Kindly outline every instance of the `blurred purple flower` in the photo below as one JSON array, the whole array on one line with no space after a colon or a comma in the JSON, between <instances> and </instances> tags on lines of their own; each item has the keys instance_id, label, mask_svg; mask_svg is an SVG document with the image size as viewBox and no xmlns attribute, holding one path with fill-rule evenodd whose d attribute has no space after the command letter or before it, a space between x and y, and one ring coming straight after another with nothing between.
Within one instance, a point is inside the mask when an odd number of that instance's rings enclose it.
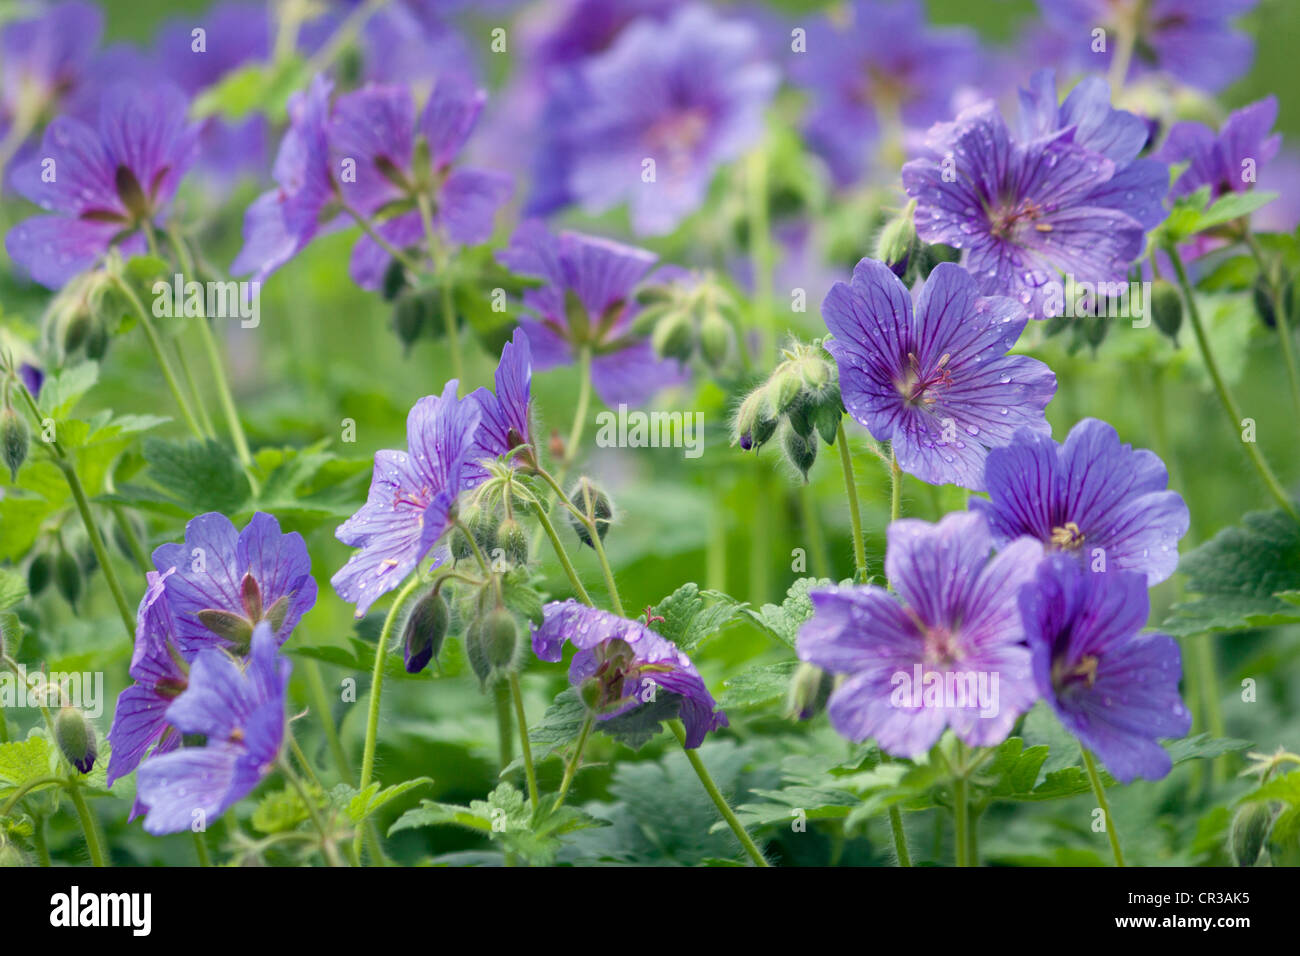
<instances>
[{"instance_id":1,"label":"blurred purple flower","mask_svg":"<svg viewBox=\"0 0 1300 956\"><path fill-rule=\"evenodd\" d=\"M383 450L376 453L372 481L366 503L336 530L336 537L345 544L360 549L330 580L341 599L356 605L356 617L363 617L377 599L397 586L416 568L450 526L449 509L479 469L473 465L482 407L477 399L457 399L458 381L448 380L441 396L425 396L412 407L407 420L408 452Z\"/></svg>"},{"instance_id":2,"label":"blurred purple flower","mask_svg":"<svg viewBox=\"0 0 1300 956\"><path fill-rule=\"evenodd\" d=\"M508 248L498 253L499 261L514 272L543 279L544 285L524 290L523 302L536 318L521 318L519 324L529 339L535 369L539 371L573 363L583 348L592 350L592 382L597 393L608 406L643 404L656 390L683 380L677 363L657 358L647 338L633 336L631 326L638 308L633 295L634 288L649 272L657 259L653 253L605 239L569 232L552 235L541 222L527 221L517 228Z\"/></svg>"},{"instance_id":3,"label":"blurred purple flower","mask_svg":"<svg viewBox=\"0 0 1300 956\"><path fill-rule=\"evenodd\" d=\"M1115 193L1120 164L1071 140L1067 131L1016 142L992 102L963 111L954 122L936 124L926 137L930 156L903 165L903 181L909 195L918 201L916 220L918 235L927 242L945 243L966 251L964 262L985 294L1012 296L1029 308L1031 318L1042 319L1062 303L1060 273L1069 274L1075 282L1121 282L1144 247L1144 227L1132 214L1147 208L1134 187Z\"/></svg>"},{"instance_id":4,"label":"blurred purple flower","mask_svg":"<svg viewBox=\"0 0 1300 956\"><path fill-rule=\"evenodd\" d=\"M143 828L151 834L160 835L191 829L198 813L208 823L247 795L272 771L282 748L286 732L285 697L292 664L278 655L278 644L269 624L262 622L253 633L250 656L244 669L226 651L210 648L198 652L190 671L188 688L167 708L166 720L182 734L204 735L206 744L152 757L140 769L138 776L138 800L147 812Z\"/></svg>"},{"instance_id":5,"label":"blurred purple flower","mask_svg":"<svg viewBox=\"0 0 1300 956\"><path fill-rule=\"evenodd\" d=\"M569 600L545 604L543 625L532 625L532 646L539 659L553 663L562 660L565 640L578 649L570 663L569 680L595 708L600 721L633 711L660 690L681 696L680 715L686 730L686 748L697 749L709 732L729 725L690 659L672 643L641 623Z\"/></svg>"},{"instance_id":6,"label":"blurred purple flower","mask_svg":"<svg viewBox=\"0 0 1300 956\"><path fill-rule=\"evenodd\" d=\"M1143 572L1150 586L1170 577L1178 563L1178 541L1189 528L1189 512L1180 494L1167 489L1168 477L1164 464L1153 452L1122 444L1114 427L1096 419L1084 419L1072 428L1063 445L1053 441L1049 435L1025 429L1017 432L1012 443L989 453L984 472L989 500L971 499L970 508L986 517L995 540L1001 545L1026 535L1037 539L1050 549L1066 552L1096 570Z\"/></svg>"},{"instance_id":7,"label":"blurred purple flower","mask_svg":"<svg viewBox=\"0 0 1300 956\"><path fill-rule=\"evenodd\" d=\"M299 533L281 533L278 521L272 515L257 511L244 529L238 533L229 518L215 511L191 519L186 526L184 544L168 543L155 548L152 557L158 572L175 571L167 580L166 595L175 619L175 647L189 660L197 650L215 643L237 653L246 653L252 631L261 620L269 621L278 642L282 644L317 599L317 586L311 574L310 557Z\"/></svg>"},{"instance_id":8,"label":"blurred purple flower","mask_svg":"<svg viewBox=\"0 0 1300 956\"><path fill-rule=\"evenodd\" d=\"M232 71L249 63L266 59L270 52L270 26L264 5L233 0L216 4L200 15L186 15L169 20L160 30L155 41L155 56L160 74L171 78L192 98L217 83ZM213 117L203 125L200 140L199 170L211 181L226 188L243 175L261 175L268 150L268 125L265 117L255 115L236 123ZM193 35L198 28L204 31L201 41Z\"/></svg>"},{"instance_id":9,"label":"blurred purple flower","mask_svg":"<svg viewBox=\"0 0 1300 956\"><path fill-rule=\"evenodd\" d=\"M369 86L338 98L329 130L330 144L338 163L355 162L355 178L344 176L340 188L347 204L370 218L385 210L396 210L376 227L385 240L399 249L420 244L426 240L422 214L416 206L418 194L428 197L432 208L432 223L442 239L465 244L479 244L491 237L496 211L509 197L512 187L508 177L494 172L452 165L475 124L487 94L454 78L440 79L418 121L411 92L407 86ZM350 271L357 284L370 289L379 289L392 258L370 236L362 236L353 251Z\"/></svg>"},{"instance_id":10,"label":"blurred purple flower","mask_svg":"<svg viewBox=\"0 0 1300 956\"><path fill-rule=\"evenodd\" d=\"M290 127L283 137L274 163L273 174L277 187L259 196L246 211L243 230L244 245L230 268L233 275L253 274L255 280L260 282L303 250L323 228L332 225L338 211L339 190L334 178L327 133L330 111L331 81L318 75L307 90L293 94L288 105Z\"/></svg>"},{"instance_id":11,"label":"blurred purple flower","mask_svg":"<svg viewBox=\"0 0 1300 956\"><path fill-rule=\"evenodd\" d=\"M8 133L15 122L20 122L29 129L56 111L59 104L82 84L87 66L103 32L103 14L97 5L79 0L68 0L47 6L35 17L10 22L0 30L0 136Z\"/></svg>"},{"instance_id":12,"label":"blurred purple flower","mask_svg":"<svg viewBox=\"0 0 1300 956\"><path fill-rule=\"evenodd\" d=\"M827 709L835 731L854 742L872 738L888 753L916 759L931 748L947 727L971 746L994 746L1006 738L1019 714L1028 709L1037 697L1016 597L1041 558L1041 545L1027 538L1014 542L990 558L993 541L981 516L966 512L948 514L937 525L914 519L895 520L887 530L886 575L900 598L873 584L812 591L813 617L801 627L797 643L799 658L830 672L849 675L831 695Z\"/></svg>"},{"instance_id":13,"label":"blurred purple flower","mask_svg":"<svg viewBox=\"0 0 1300 956\"><path fill-rule=\"evenodd\" d=\"M159 226L180 181L195 158L197 130L186 119L188 104L182 92L168 84L144 89L129 84L115 87L105 95L97 129L72 117L58 117L45 129L40 152L15 168L11 183L24 196L54 214L26 219L11 229L4 240L9 256L43 285L55 289L94 264L113 246L131 255L146 247L143 229Z\"/></svg>"},{"instance_id":14,"label":"blurred purple flower","mask_svg":"<svg viewBox=\"0 0 1300 956\"><path fill-rule=\"evenodd\" d=\"M1056 378L1046 364L1027 356L1004 354L1016 343L1027 321L1023 308L1009 298L980 296L970 275L956 264L942 263L934 269L920 293L914 309L908 289L885 264L865 258L856 267L850 284L836 283L822 304L822 312L833 337L825 343L838 365L842 399L850 415L881 441L889 441L902 469L930 484L952 483L977 490L983 488L984 461L989 449L1009 442L1021 426L1050 435L1043 411L1056 390Z\"/></svg>"},{"instance_id":15,"label":"blurred purple flower","mask_svg":"<svg viewBox=\"0 0 1300 956\"><path fill-rule=\"evenodd\" d=\"M810 146L826 160L837 184L844 186L863 178L872 145L893 124L924 128L952 114L952 99L961 87L976 80L981 61L978 38L972 29L928 26L922 5L914 0L856 0L851 6L851 23L845 31L822 17L808 27L808 52L792 59L795 79L812 90L815 104L806 130Z\"/></svg>"},{"instance_id":16,"label":"blurred purple flower","mask_svg":"<svg viewBox=\"0 0 1300 956\"><path fill-rule=\"evenodd\" d=\"M1259 171L1277 156L1283 136L1271 132L1277 119L1278 107L1276 97L1270 96L1230 113L1217 135L1207 126L1194 122L1179 122L1172 126L1164 143L1156 154L1158 158L1171 164L1182 162L1190 163L1171 187L1174 197L1186 196L1207 185L1211 187L1211 201L1228 192L1242 192L1254 187Z\"/></svg>"},{"instance_id":17,"label":"blurred purple flower","mask_svg":"<svg viewBox=\"0 0 1300 956\"><path fill-rule=\"evenodd\" d=\"M665 24L642 18L624 29L610 49L583 62L573 76L568 76L543 121L556 125L546 138L553 159L538 166L540 194L574 201L591 213L600 213L627 201L634 231L640 234L666 234L700 206L715 171L759 141L763 131L763 113L778 83L776 69L757 60L760 50L756 31L746 22L720 19L705 7L690 6L677 13ZM643 180L648 159L654 162L654 181ZM529 210L544 211L535 201Z\"/></svg>"},{"instance_id":18,"label":"blurred purple flower","mask_svg":"<svg viewBox=\"0 0 1300 956\"><path fill-rule=\"evenodd\" d=\"M1136 22L1136 35L1127 80L1135 74L1153 70L1162 71L1189 85L1215 93L1248 70L1254 46L1249 37L1230 28L1232 19L1255 8L1257 0L1038 0L1047 25L1068 39L1071 54L1064 65L1087 72L1108 69L1127 24ZM1093 51L1095 29L1104 29L1108 42L1105 51Z\"/></svg>"},{"instance_id":19,"label":"blurred purple flower","mask_svg":"<svg viewBox=\"0 0 1300 956\"><path fill-rule=\"evenodd\" d=\"M1167 775L1172 766L1169 754L1156 742L1158 738L1181 738L1189 731L1192 719L1179 694L1181 666L1178 644L1164 633L1140 634L1150 612L1146 581L1142 575L1122 572L1094 573L1059 553L1043 560L1032 583L1021 591L1019 602L1039 693L1048 701L1066 728L1099 757L1115 778L1125 784L1140 776L1154 781Z\"/></svg>"}]
</instances>

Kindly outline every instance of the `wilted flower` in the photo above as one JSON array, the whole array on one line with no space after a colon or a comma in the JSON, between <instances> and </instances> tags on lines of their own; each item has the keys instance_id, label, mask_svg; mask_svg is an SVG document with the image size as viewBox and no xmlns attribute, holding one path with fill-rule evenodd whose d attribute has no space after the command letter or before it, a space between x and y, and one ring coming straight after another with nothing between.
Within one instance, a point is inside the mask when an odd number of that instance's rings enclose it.
<instances>
[{"instance_id":1,"label":"wilted flower","mask_svg":"<svg viewBox=\"0 0 1300 956\"><path fill-rule=\"evenodd\" d=\"M1140 776L1151 780L1163 778L1171 768L1171 756L1156 742L1157 738L1180 738L1189 731L1192 719L1177 690L1181 674L1180 651L1174 639L1164 634L1139 634L1149 615L1147 582L1142 575L1124 572L1095 573L1064 555L1056 554L1044 558L1033 581L1022 590L1019 601L1039 692L1066 726L1090 750L1094 751L1115 778L1125 784Z\"/></svg>"},{"instance_id":2,"label":"wilted flower","mask_svg":"<svg viewBox=\"0 0 1300 956\"><path fill-rule=\"evenodd\" d=\"M984 459L989 449L1009 442L1018 427L1050 434L1043 411L1056 389L1055 376L1045 364L1027 356L1004 354L1014 345L1027 321L1021 305L1004 297L981 297L970 274L952 263L942 263L934 269L913 306L909 291L892 271L882 263L865 258L856 266L851 284L836 283L822 305L823 316L834 337L825 343L839 367L840 390L844 407L880 441L889 440L902 469L931 484L953 483L975 489L983 488Z\"/></svg>"},{"instance_id":3,"label":"wilted flower","mask_svg":"<svg viewBox=\"0 0 1300 956\"><path fill-rule=\"evenodd\" d=\"M763 112L778 84L776 69L758 60L761 51L756 30L746 22L720 19L704 6L687 6L663 24L645 17L624 28L607 51L581 62L559 97L565 108L548 111L546 119L562 126L550 132L560 147L551 154L563 162L538 166L541 177L559 179L559 185L542 183L544 193L566 195L589 212L600 213L626 200L635 232L642 234L665 234L700 206L715 171L756 143L763 133ZM653 161L653 179L647 173Z\"/></svg>"},{"instance_id":4,"label":"wilted flower","mask_svg":"<svg viewBox=\"0 0 1300 956\"><path fill-rule=\"evenodd\" d=\"M472 465L481 413L481 403L471 398L457 399L458 381L448 381L441 396L425 396L410 411L407 421L408 451L382 450L376 453L372 481L366 503L336 530L336 537L345 544L361 549L330 580L341 599L356 605L356 617L362 617L379 597L398 586L420 563L451 525L450 509L478 467Z\"/></svg>"},{"instance_id":5,"label":"wilted flower","mask_svg":"<svg viewBox=\"0 0 1300 956\"><path fill-rule=\"evenodd\" d=\"M201 648L217 644L238 653L246 653L255 625L266 619L279 643L284 643L300 619L315 604L318 588L311 574L310 559L302 536L295 532L282 534L277 520L272 515L257 511L244 529L238 533L229 518L215 511L194 518L186 524L184 544L164 544L153 551L154 564L160 573L175 569L166 582L166 597L175 618L176 647L187 661Z\"/></svg>"},{"instance_id":6,"label":"wilted flower","mask_svg":"<svg viewBox=\"0 0 1300 956\"><path fill-rule=\"evenodd\" d=\"M167 708L166 721L181 733L202 735L207 739L202 747L188 747L150 759L140 769L138 776L138 800L147 812L143 828L156 836L190 829L200 812L204 821L212 821L250 793L272 769L278 759L286 733L285 696L292 664L278 654L278 643L268 622L261 622L252 635L251 654L244 667L224 651L211 648L200 651L190 671L188 688Z\"/></svg>"},{"instance_id":7,"label":"wilted flower","mask_svg":"<svg viewBox=\"0 0 1300 956\"><path fill-rule=\"evenodd\" d=\"M486 98L485 92L452 77L439 80L418 119L409 86L369 86L338 98L329 129L330 144L337 161L355 163L355 177L344 176L339 186L348 205L369 217L387 215L376 228L384 240L399 249L420 245L426 240L424 219L417 205L417 196L429 202L432 225L440 242L478 244L491 237L495 212L510 195L510 178L497 173L452 165L473 128ZM380 286L392 258L374 239L364 235L354 248L350 272L359 285L373 290Z\"/></svg>"},{"instance_id":8,"label":"wilted flower","mask_svg":"<svg viewBox=\"0 0 1300 956\"><path fill-rule=\"evenodd\" d=\"M726 715L716 709L716 704L691 660L673 644L644 625L571 600L548 603L544 608L544 624L532 627L532 646L539 659L556 663L562 659L564 641L569 641L577 650L570 664L569 678L601 720L624 714L654 699L658 691L681 696L680 716L686 729L686 747L696 749L709 731L728 726Z\"/></svg>"},{"instance_id":9,"label":"wilted flower","mask_svg":"<svg viewBox=\"0 0 1300 956\"><path fill-rule=\"evenodd\" d=\"M1168 474L1157 454L1121 443L1113 426L1095 419L1084 419L1074 426L1062 445L1046 434L1026 429L1019 431L1009 445L989 452L984 478L990 499L971 499L970 508L986 517L996 541L1002 545L1027 534L1051 549L1069 553L1096 571L1124 570L1144 573L1150 586L1170 577L1178 563L1177 544L1189 527L1189 512L1180 494L1167 489Z\"/></svg>"},{"instance_id":10,"label":"wilted flower","mask_svg":"<svg viewBox=\"0 0 1300 956\"><path fill-rule=\"evenodd\" d=\"M182 93L170 84L144 88L122 83L104 95L97 129L72 117L58 117L45 129L39 154L16 166L11 182L22 195L54 214L33 217L13 226L4 243L11 257L42 284L55 289L92 265L113 246L131 256L146 249L145 231L159 225L181 180L196 155L197 130L186 118L188 103Z\"/></svg>"},{"instance_id":11,"label":"wilted flower","mask_svg":"<svg viewBox=\"0 0 1300 956\"><path fill-rule=\"evenodd\" d=\"M529 341L535 368L540 371L575 362L578 352L588 348L592 356L592 382L597 393L608 406L641 404L659 389L683 379L677 362L658 359L648 339L636 335L632 327L638 308L633 292L657 260L653 253L605 239L569 232L552 235L541 222L527 221L516 229L508 248L497 254L501 263L519 274L543 279L543 285L523 291L523 304L535 317L522 317L519 324Z\"/></svg>"},{"instance_id":12,"label":"wilted flower","mask_svg":"<svg viewBox=\"0 0 1300 956\"><path fill-rule=\"evenodd\" d=\"M1036 696L1017 600L1020 587L1031 578L1043 551L1038 543L1027 539L1015 541L990 558L993 542L982 516L956 512L933 524L914 519L895 520L887 530L886 574L898 597L873 584L811 591L814 616L803 625L796 644L800 658L828 671L849 675L831 695L827 710L838 733L856 742L872 737L888 753L913 758L926 753L947 727L971 746L992 746L1006 738L1018 715L1030 707Z\"/></svg>"}]
</instances>

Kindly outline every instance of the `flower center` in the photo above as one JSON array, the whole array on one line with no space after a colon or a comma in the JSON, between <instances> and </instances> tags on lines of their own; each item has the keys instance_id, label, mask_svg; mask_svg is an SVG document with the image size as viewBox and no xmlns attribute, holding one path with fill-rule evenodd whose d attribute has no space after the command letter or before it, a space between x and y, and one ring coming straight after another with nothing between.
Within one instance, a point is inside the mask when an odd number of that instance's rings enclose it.
<instances>
[{"instance_id":1,"label":"flower center","mask_svg":"<svg viewBox=\"0 0 1300 956\"><path fill-rule=\"evenodd\" d=\"M1085 655L1071 668L1066 667L1064 660L1060 659L1054 662L1052 670L1052 681L1058 692L1066 689L1071 685L1082 683L1089 688L1093 687L1096 681L1099 659L1093 655Z\"/></svg>"},{"instance_id":2,"label":"flower center","mask_svg":"<svg viewBox=\"0 0 1300 956\"><path fill-rule=\"evenodd\" d=\"M1077 550L1084 542L1085 536L1077 524L1072 521L1067 521L1062 525L1053 528L1050 537L1050 543L1056 550L1069 551Z\"/></svg>"},{"instance_id":3,"label":"flower center","mask_svg":"<svg viewBox=\"0 0 1300 956\"><path fill-rule=\"evenodd\" d=\"M916 354L908 352L908 364L901 379L895 383L899 393L908 404L915 406L927 406L935 404L940 399L942 391L953 384L951 373L946 367L950 359L950 353L945 353L934 368L924 373L920 368Z\"/></svg>"},{"instance_id":4,"label":"flower center","mask_svg":"<svg viewBox=\"0 0 1300 956\"><path fill-rule=\"evenodd\" d=\"M989 211L990 232L994 237L1002 239L1014 236L1022 224L1032 223L1035 230L1046 233L1051 232L1053 227L1046 222L1037 222L1046 211L1031 199L1012 205L1005 205Z\"/></svg>"},{"instance_id":5,"label":"flower center","mask_svg":"<svg viewBox=\"0 0 1300 956\"><path fill-rule=\"evenodd\" d=\"M653 152L662 152L673 165L685 163L708 132L708 113L701 107L691 107L672 111L652 124L646 134L646 141Z\"/></svg>"},{"instance_id":6,"label":"flower center","mask_svg":"<svg viewBox=\"0 0 1300 956\"><path fill-rule=\"evenodd\" d=\"M962 655L957 633L951 628L944 626L937 626L924 629L923 635L926 663L942 666L952 665L960 659Z\"/></svg>"}]
</instances>

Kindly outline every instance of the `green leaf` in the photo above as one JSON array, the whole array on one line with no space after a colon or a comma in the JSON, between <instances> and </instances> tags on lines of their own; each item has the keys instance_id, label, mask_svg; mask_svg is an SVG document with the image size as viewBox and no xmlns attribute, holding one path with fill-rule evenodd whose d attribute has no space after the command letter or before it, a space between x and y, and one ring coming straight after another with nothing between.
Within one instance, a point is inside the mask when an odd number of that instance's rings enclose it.
<instances>
[{"instance_id":1,"label":"green leaf","mask_svg":"<svg viewBox=\"0 0 1300 956\"><path fill-rule=\"evenodd\" d=\"M1278 198L1278 193L1258 190L1251 190L1243 192L1229 192L1220 197L1212 206L1201 214L1196 224L1195 232L1202 232L1231 221L1248 215Z\"/></svg>"},{"instance_id":2,"label":"green leaf","mask_svg":"<svg viewBox=\"0 0 1300 956\"><path fill-rule=\"evenodd\" d=\"M757 665L725 680L719 698L719 706L724 710L741 710L767 707L785 699L791 679L798 666L799 661L783 661L776 663Z\"/></svg>"},{"instance_id":3,"label":"green leaf","mask_svg":"<svg viewBox=\"0 0 1300 956\"><path fill-rule=\"evenodd\" d=\"M291 831L310 818L308 809L296 790L287 788L269 793L260 800L251 817L251 825L258 831L264 834L272 834Z\"/></svg>"},{"instance_id":4,"label":"green leaf","mask_svg":"<svg viewBox=\"0 0 1300 956\"><path fill-rule=\"evenodd\" d=\"M143 453L149 466L146 477L159 487L170 499L193 514L211 511L233 514L243 510L248 503L251 490L246 476L232 452L215 440L200 442L195 440L179 443L149 438L144 444Z\"/></svg>"},{"instance_id":5,"label":"green leaf","mask_svg":"<svg viewBox=\"0 0 1300 956\"><path fill-rule=\"evenodd\" d=\"M27 595L28 590L25 576L17 572L5 569L0 569L0 610L6 610L22 602Z\"/></svg>"},{"instance_id":6,"label":"green leaf","mask_svg":"<svg viewBox=\"0 0 1300 956\"><path fill-rule=\"evenodd\" d=\"M570 687L558 694L539 721L530 728L529 738L533 746L533 761L539 762L576 742L588 712L574 688ZM634 750L638 750L661 732L663 722L675 718L680 710L681 696L660 691L654 699L618 716L594 722L594 729L599 731ZM507 772L518 765L517 761L506 768Z\"/></svg>"},{"instance_id":7,"label":"green leaf","mask_svg":"<svg viewBox=\"0 0 1300 956\"><path fill-rule=\"evenodd\" d=\"M836 583L830 579L806 577L797 580L788 588L786 598L781 605L766 604L761 609L756 611L729 598L738 613L749 619L765 632L790 647L794 648L800 626L812 616L813 608L809 593L812 589L834 587ZM851 584L850 579L840 583L845 586ZM726 595L716 595L725 599Z\"/></svg>"},{"instance_id":8,"label":"green leaf","mask_svg":"<svg viewBox=\"0 0 1300 956\"><path fill-rule=\"evenodd\" d=\"M1272 626L1300 621L1300 608L1278 594L1300 590L1300 525L1280 509L1273 511L1247 513L1240 525L1226 528L1198 548L1183 557L1179 569L1187 576L1187 588L1203 597L1175 605L1163 629L1180 636L1215 631Z\"/></svg>"},{"instance_id":9,"label":"green leaf","mask_svg":"<svg viewBox=\"0 0 1300 956\"><path fill-rule=\"evenodd\" d=\"M718 599L711 605L705 601L710 592L702 592L694 582L687 582L651 609L651 615L665 618L662 622L655 622L652 629L675 644L683 651L690 653L705 640L737 618L741 607L724 595L714 595Z\"/></svg>"},{"instance_id":10,"label":"green leaf","mask_svg":"<svg viewBox=\"0 0 1300 956\"><path fill-rule=\"evenodd\" d=\"M58 756L51 750L48 740L43 736L34 734L25 740L0 744L0 796L5 796L29 782L52 774L51 761ZM44 784L34 790L43 790L55 784Z\"/></svg>"},{"instance_id":11,"label":"green leaf","mask_svg":"<svg viewBox=\"0 0 1300 956\"><path fill-rule=\"evenodd\" d=\"M343 808L354 824L360 824L390 802L415 789L434 784L432 778L420 777L381 789L379 782L372 782L363 792L358 792L351 788L351 795Z\"/></svg>"},{"instance_id":12,"label":"green leaf","mask_svg":"<svg viewBox=\"0 0 1300 956\"><path fill-rule=\"evenodd\" d=\"M41 388L37 404L42 414L57 421L66 417L84 394L98 382L98 365L91 360L61 370L46 379Z\"/></svg>"}]
</instances>

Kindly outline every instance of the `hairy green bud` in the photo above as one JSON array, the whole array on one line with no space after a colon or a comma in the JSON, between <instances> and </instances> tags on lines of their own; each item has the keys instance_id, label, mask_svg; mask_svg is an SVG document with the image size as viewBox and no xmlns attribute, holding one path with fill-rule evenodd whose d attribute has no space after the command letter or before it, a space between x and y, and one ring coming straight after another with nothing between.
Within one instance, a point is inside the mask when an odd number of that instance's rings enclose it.
<instances>
[{"instance_id":1,"label":"hairy green bud","mask_svg":"<svg viewBox=\"0 0 1300 956\"><path fill-rule=\"evenodd\" d=\"M97 740L95 731L85 716L77 707L64 706L55 718L54 729L56 741L65 758L82 774L88 774L93 767L97 756Z\"/></svg>"}]
</instances>

